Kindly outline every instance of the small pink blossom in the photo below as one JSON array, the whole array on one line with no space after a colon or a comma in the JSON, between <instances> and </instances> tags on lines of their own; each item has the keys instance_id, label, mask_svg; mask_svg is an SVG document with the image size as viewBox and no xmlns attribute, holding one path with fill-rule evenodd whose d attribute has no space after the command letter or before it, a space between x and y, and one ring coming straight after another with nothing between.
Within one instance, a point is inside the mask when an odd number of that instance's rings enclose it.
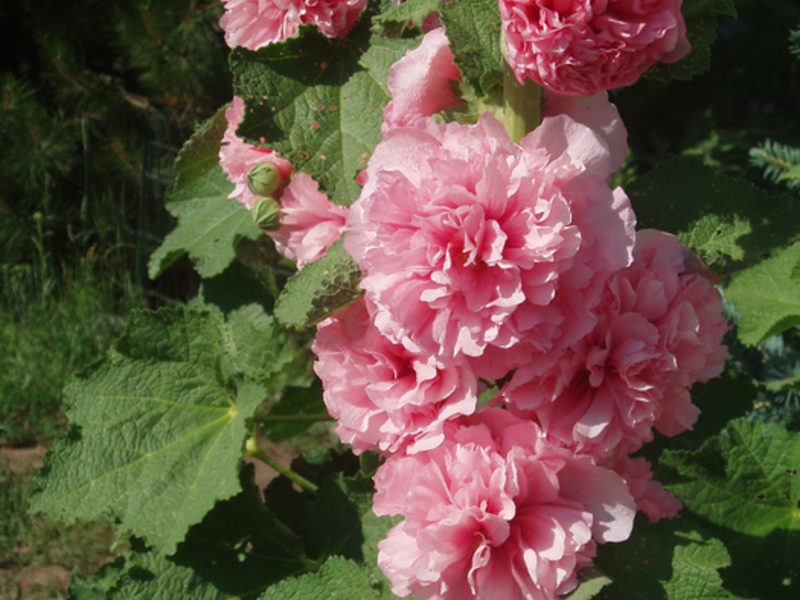
<instances>
[{"instance_id":1,"label":"small pink blossom","mask_svg":"<svg viewBox=\"0 0 800 600\"><path fill-rule=\"evenodd\" d=\"M597 542L622 542L630 536L636 507L623 480L610 470L596 466L590 457L573 455L569 451L550 445L536 423L520 420L503 410L485 409L447 428L446 440L435 449L414 454L391 456L379 469L375 477L374 511L378 515L402 515L406 519L389 531L386 539L378 543L378 563L392 584L393 594L404 597L414 594L421 600L466 600L470 599L547 600L572 590L577 584L576 571L591 565Z\"/></svg>"},{"instance_id":2,"label":"small pink blossom","mask_svg":"<svg viewBox=\"0 0 800 600\"><path fill-rule=\"evenodd\" d=\"M366 0L222 0L226 11L220 20L220 25L225 32L226 43L232 48L239 46L252 50L256 50L271 43L279 42L295 35L301 25L310 24L317 26L324 35L330 38L345 37L366 5Z\"/></svg>"},{"instance_id":3,"label":"small pink blossom","mask_svg":"<svg viewBox=\"0 0 800 600\"><path fill-rule=\"evenodd\" d=\"M413 452L434 447L443 441L443 427L447 420L470 414L475 410L477 381L469 369L463 366L440 367L432 357L415 355L382 336L372 325L364 301L360 301L319 324L313 350L318 357L314 367L323 384L325 405L338 423L337 431L342 442L351 444L356 455L368 449L395 452L404 449Z\"/></svg>"},{"instance_id":4,"label":"small pink blossom","mask_svg":"<svg viewBox=\"0 0 800 600\"><path fill-rule=\"evenodd\" d=\"M609 277L595 310L597 323L591 333L576 343L562 348L556 360L535 356L517 371L501 394L511 410L537 420L553 440L604 461L621 459L653 438L653 426L665 435L673 436L691 427L700 411L692 404L688 389L695 382L705 382L721 373L728 350L720 342L728 327L722 312L721 297L696 266L699 261L673 235L653 230L638 231L633 265Z\"/></svg>"},{"instance_id":5,"label":"small pink blossom","mask_svg":"<svg viewBox=\"0 0 800 600\"><path fill-rule=\"evenodd\" d=\"M682 508L682 503L666 491L659 482L654 481L650 463L643 458L630 459L626 458L614 464L613 470L624 479L636 503L637 509L645 513L651 522L656 522L663 518L674 518Z\"/></svg>"},{"instance_id":6,"label":"small pink blossom","mask_svg":"<svg viewBox=\"0 0 800 600\"><path fill-rule=\"evenodd\" d=\"M586 96L605 90L631 85L656 62L675 62L687 54L691 47L687 40L685 23L680 11L682 0L606 0L599 2L592 0L500 0L501 19L508 50L508 61L520 82L531 79L548 89L564 94Z\"/></svg>"},{"instance_id":7,"label":"small pink blossom","mask_svg":"<svg viewBox=\"0 0 800 600\"><path fill-rule=\"evenodd\" d=\"M384 107L382 131L413 124L422 117L429 117L439 110L452 107L464 102L454 92L450 82L459 80L460 74L453 61L453 55L443 28L436 28L426 34L419 46L409 51L391 67L388 82L388 87L393 99Z\"/></svg>"},{"instance_id":8,"label":"small pink blossom","mask_svg":"<svg viewBox=\"0 0 800 600\"><path fill-rule=\"evenodd\" d=\"M232 105L226 109L225 116L228 124L223 137L219 153L220 159L220 164L228 180L236 186L228 197L234 199L247 209L251 210L259 197L248 190L247 175L253 167L265 161L275 164L283 181L288 182L292 174L292 166L288 161L279 157L272 149L260 148L247 143L236 135L236 131L244 116L244 102L242 98L234 96Z\"/></svg>"},{"instance_id":9,"label":"small pink blossom","mask_svg":"<svg viewBox=\"0 0 800 600\"><path fill-rule=\"evenodd\" d=\"M330 246L340 238L345 228L348 208L331 203L325 194L318 191L318 183L305 173L297 173L282 193L280 200L282 215L279 229L266 232L273 240L279 253L290 260L296 260L298 269L322 257Z\"/></svg>"},{"instance_id":10,"label":"small pink blossom","mask_svg":"<svg viewBox=\"0 0 800 600\"><path fill-rule=\"evenodd\" d=\"M382 333L413 352L428 352L447 364L464 355L480 361L490 347L504 351L524 342L539 350L548 350L560 336L580 337L590 330L594 321L586 309L591 290L598 288L607 274L629 265L633 243L633 214L624 192L607 187L613 160L608 144L591 129L564 115L544 119L540 127L515 146L497 120L485 113L474 127L451 123L445 126L424 118L414 126L389 130L369 161L365 185L348 218L345 247L366 275L361 283L375 309L375 324Z\"/></svg>"}]
</instances>

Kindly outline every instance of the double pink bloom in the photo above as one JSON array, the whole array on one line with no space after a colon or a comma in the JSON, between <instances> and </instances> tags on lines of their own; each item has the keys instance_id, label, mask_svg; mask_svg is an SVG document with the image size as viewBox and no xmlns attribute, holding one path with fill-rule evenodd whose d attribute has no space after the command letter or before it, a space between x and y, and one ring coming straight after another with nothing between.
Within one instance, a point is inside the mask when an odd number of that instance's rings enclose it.
<instances>
[{"instance_id":1,"label":"double pink bloom","mask_svg":"<svg viewBox=\"0 0 800 600\"><path fill-rule=\"evenodd\" d=\"M631 85L656 62L675 62L687 54L691 47L686 38L686 27L680 11L682 0L500 0L502 24L507 43L508 61L521 83L530 78L547 89L564 94L586 96L605 90Z\"/></svg>"}]
</instances>

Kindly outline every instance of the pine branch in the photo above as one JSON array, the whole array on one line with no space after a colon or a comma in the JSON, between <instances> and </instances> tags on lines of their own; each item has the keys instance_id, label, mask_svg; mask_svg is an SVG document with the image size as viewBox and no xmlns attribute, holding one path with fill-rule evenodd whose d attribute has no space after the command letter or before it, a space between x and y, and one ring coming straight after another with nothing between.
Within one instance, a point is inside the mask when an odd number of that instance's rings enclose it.
<instances>
[{"instance_id":1,"label":"pine branch","mask_svg":"<svg viewBox=\"0 0 800 600\"><path fill-rule=\"evenodd\" d=\"M764 177L776 183L783 183L790 189L800 189L800 149L768 140L761 144L751 149L749 153L751 165L763 169Z\"/></svg>"}]
</instances>

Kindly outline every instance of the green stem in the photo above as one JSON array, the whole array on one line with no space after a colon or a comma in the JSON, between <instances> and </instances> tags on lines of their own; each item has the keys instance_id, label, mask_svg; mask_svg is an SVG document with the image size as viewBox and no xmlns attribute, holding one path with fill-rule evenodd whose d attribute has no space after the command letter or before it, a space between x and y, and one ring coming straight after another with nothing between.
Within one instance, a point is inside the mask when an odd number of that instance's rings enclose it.
<instances>
[{"instance_id":1,"label":"green stem","mask_svg":"<svg viewBox=\"0 0 800 600\"><path fill-rule=\"evenodd\" d=\"M248 449L245 455L255 458L263 462L268 466L298 485L303 489L315 493L318 491L318 486L303 477L297 473L279 463L267 455L253 444L248 443Z\"/></svg>"},{"instance_id":2,"label":"green stem","mask_svg":"<svg viewBox=\"0 0 800 600\"><path fill-rule=\"evenodd\" d=\"M524 85L520 85L513 71L505 59L503 74L503 85L504 109L503 124L512 142L517 143L528 133L532 131L539 125L540 121L541 87L531 80L526 81ZM504 58L506 57L506 44L504 36L501 36L501 47Z\"/></svg>"}]
</instances>

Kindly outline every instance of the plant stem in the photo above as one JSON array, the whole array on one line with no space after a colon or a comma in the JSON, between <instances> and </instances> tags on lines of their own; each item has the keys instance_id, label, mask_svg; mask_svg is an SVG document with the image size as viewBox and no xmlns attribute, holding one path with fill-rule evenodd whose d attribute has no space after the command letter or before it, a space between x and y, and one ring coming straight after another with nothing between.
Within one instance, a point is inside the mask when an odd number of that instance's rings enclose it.
<instances>
[{"instance_id":1,"label":"plant stem","mask_svg":"<svg viewBox=\"0 0 800 600\"><path fill-rule=\"evenodd\" d=\"M526 81L524 85L520 85L507 60L505 60L503 74L503 91L504 101L503 124L512 142L517 143L528 133L534 130L540 122L541 87L531 80ZM506 44L505 37L501 35L501 47L504 58L506 57Z\"/></svg>"},{"instance_id":2,"label":"plant stem","mask_svg":"<svg viewBox=\"0 0 800 600\"><path fill-rule=\"evenodd\" d=\"M262 461L268 466L298 485L303 489L315 493L318 491L318 486L303 477L297 473L279 463L267 455L258 448L250 448L248 443L248 451L244 454Z\"/></svg>"}]
</instances>

